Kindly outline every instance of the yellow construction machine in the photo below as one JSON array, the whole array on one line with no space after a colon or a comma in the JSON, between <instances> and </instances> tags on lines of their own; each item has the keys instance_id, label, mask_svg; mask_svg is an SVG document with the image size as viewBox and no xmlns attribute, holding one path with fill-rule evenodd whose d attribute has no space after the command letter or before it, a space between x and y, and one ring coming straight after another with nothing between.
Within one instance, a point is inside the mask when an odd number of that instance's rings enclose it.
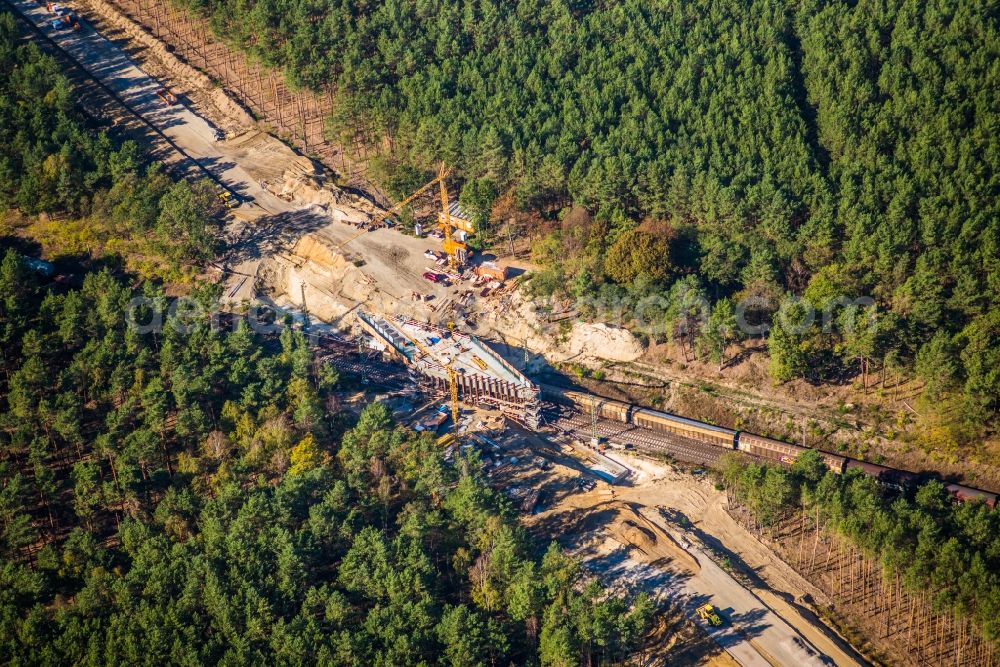
<instances>
[{"instance_id":1,"label":"yellow construction machine","mask_svg":"<svg viewBox=\"0 0 1000 667\"><path fill-rule=\"evenodd\" d=\"M419 188L403 200L375 216L367 226L340 244L337 248L342 248L368 231L368 229L381 227L386 219L400 210L436 185L439 185L439 194L442 212L439 217L441 229L443 236L443 248L447 256L449 270L456 271L465 266L468 254L467 245L454 237L454 226L451 220L449 198L447 187L447 179L452 171L441 161L436 177Z\"/></svg>"},{"instance_id":2,"label":"yellow construction machine","mask_svg":"<svg viewBox=\"0 0 1000 667\"><path fill-rule=\"evenodd\" d=\"M724 623L721 617L712 605L707 603L697 608L696 612L700 618L712 626L719 627Z\"/></svg>"},{"instance_id":3,"label":"yellow construction machine","mask_svg":"<svg viewBox=\"0 0 1000 667\"><path fill-rule=\"evenodd\" d=\"M436 180L439 184L442 212L440 217L442 232L444 236L443 248L448 258L449 269L457 271L466 265L468 250L465 243L454 238L449 199L447 190L446 179L449 172L446 168L443 161L439 167L438 175Z\"/></svg>"}]
</instances>

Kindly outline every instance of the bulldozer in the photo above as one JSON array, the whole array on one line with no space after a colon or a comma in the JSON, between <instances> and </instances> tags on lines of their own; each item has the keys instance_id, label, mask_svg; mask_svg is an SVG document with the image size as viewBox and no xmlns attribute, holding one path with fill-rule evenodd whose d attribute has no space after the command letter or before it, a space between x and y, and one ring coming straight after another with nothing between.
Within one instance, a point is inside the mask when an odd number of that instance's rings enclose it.
<instances>
[{"instance_id":1,"label":"bulldozer","mask_svg":"<svg viewBox=\"0 0 1000 667\"><path fill-rule=\"evenodd\" d=\"M711 604L707 604L707 603L696 609L696 611L699 617L707 623L715 627L721 627L724 623L722 618Z\"/></svg>"},{"instance_id":2,"label":"bulldozer","mask_svg":"<svg viewBox=\"0 0 1000 667\"><path fill-rule=\"evenodd\" d=\"M239 196L228 190L220 187L217 196L223 205L228 209L233 209L239 207L242 202Z\"/></svg>"}]
</instances>

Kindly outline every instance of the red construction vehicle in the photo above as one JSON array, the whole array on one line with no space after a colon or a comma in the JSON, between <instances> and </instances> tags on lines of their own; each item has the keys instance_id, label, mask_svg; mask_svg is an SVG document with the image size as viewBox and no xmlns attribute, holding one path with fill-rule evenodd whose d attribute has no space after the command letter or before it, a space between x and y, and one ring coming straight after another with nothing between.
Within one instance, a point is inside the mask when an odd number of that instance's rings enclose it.
<instances>
[{"instance_id":1,"label":"red construction vehicle","mask_svg":"<svg viewBox=\"0 0 1000 667\"><path fill-rule=\"evenodd\" d=\"M61 30L70 28L76 30L80 28L80 23L78 18L72 14L64 14L50 21L49 26L55 30Z\"/></svg>"},{"instance_id":2,"label":"red construction vehicle","mask_svg":"<svg viewBox=\"0 0 1000 667\"><path fill-rule=\"evenodd\" d=\"M170 106L177 104L178 101L176 96L172 92L165 88L161 88L156 91L156 95L166 104Z\"/></svg>"}]
</instances>

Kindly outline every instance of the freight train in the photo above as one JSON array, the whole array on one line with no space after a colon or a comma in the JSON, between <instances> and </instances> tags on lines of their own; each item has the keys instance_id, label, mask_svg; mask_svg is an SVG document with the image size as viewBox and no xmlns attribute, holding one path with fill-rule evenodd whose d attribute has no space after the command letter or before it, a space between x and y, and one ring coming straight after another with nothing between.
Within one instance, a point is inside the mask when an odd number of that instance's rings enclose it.
<instances>
[{"instance_id":1,"label":"freight train","mask_svg":"<svg viewBox=\"0 0 1000 667\"><path fill-rule=\"evenodd\" d=\"M558 403L571 404L587 416L596 412L598 417L657 431L673 434L722 448L746 452L761 458L790 465L808 448L747 432L735 430L590 394L542 385L542 397ZM838 474L844 474L849 470L856 469L875 478L880 484L903 491L911 491L926 478L914 473L858 460L817 449L830 470ZM948 482L945 487L957 501L980 499L993 509L997 505L999 494Z\"/></svg>"}]
</instances>

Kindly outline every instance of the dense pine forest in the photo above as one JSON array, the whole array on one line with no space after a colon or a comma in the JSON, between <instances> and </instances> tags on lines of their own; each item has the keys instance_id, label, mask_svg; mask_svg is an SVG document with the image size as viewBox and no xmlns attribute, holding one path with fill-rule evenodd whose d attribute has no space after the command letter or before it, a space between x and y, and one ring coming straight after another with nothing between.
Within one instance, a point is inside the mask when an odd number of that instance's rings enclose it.
<instances>
[{"instance_id":1,"label":"dense pine forest","mask_svg":"<svg viewBox=\"0 0 1000 667\"><path fill-rule=\"evenodd\" d=\"M928 404L956 416L944 441L975 439L996 414L1000 392L1000 211L998 207L998 13L994 2L871 1L691 0L568 2L564 0L381 2L294 0L177 0L210 19L215 30L265 64L283 69L295 85L336 91L329 124L332 136L348 145L357 138L392 149L376 163L397 164L397 173L411 174L441 159L457 166L473 193L511 194L520 207L548 219L534 256L547 269L534 279L535 293L564 295L607 304L670 292L675 312L665 312L666 336L685 335L700 353L718 360L735 336L728 325L732 304L750 296L769 321L789 292L820 309L834 297L872 297L863 335L856 335L857 309L835 313L833 328L784 326L801 318L794 310L774 327L772 375L778 382L798 377L818 382L879 373L925 380ZM677 313L691 289L721 306L714 323L694 329Z\"/></svg>"},{"instance_id":2,"label":"dense pine forest","mask_svg":"<svg viewBox=\"0 0 1000 667\"><path fill-rule=\"evenodd\" d=\"M666 296L642 312L648 338L669 338L722 366L739 333L735 309L748 297L770 329L767 340L774 380L843 381L856 375L915 376L924 382L924 410L945 417L933 443L945 448L995 434L1000 400L1000 237L997 178L1000 74L997 6L986 2L716 0L639 2L488 1L178 0L229 40L303 87L336 91L328 127L332 140L374 147L373 173L404 193L441 159L456 168L464 203L484 216L495 200L513 204L532 225L535 297L575 298L582 314L599 320L653 295ZM303 334L282 321L260 334L238 313L213 318L219 289L196 281L200 264L215 256L219 206L210 184L175 180L134 143L101 131L76 107L77 94L54 60L23 39L10 15L0 17L0 663L35 664L618 664L641 648L656 611L650 598L611 595L554 544L547 548L525 532L505 496L487 486L474 451L446 463L433 439L400 427L381 402L347 410L339 398L357 386L315 358ZM809 453L788 468L731 460L721 473L733 504L751 514L760 533L810 525L835 537L935 611L972 622L990 643L1000 637L1000 513L976 502L956 504L936 481L907 497L860 474L833 475ZM45 278L24 260L33 239L73 254L79 281ZM839 296L874 300L832 310L832 328L798 324ZM170 309L180 291L195 309ZM130 327L127 315L162 326Z\"/></svg>"},{"instance_id":3,"label":"dense pine forest","mask_svg":"<svg viewBox=\"0 0 1000 667\"><path fill-rule=\"evenodd\" d=\"M433 438L399 429L382 403L371 403L356 420L330 407L338 374L314 362L304 335L287 328L272 340L253 335L245 320L228 329L214 329L209 318L165 317L163 330L140 333L124 321L134 292L105 272L88 275L81 290L57 292L38 285L12 250L0 263L0 323L7 338L0 366L0 621L0 659L6 664L325 663L379 665L428 664L597 664L622 658L637 648L654 609L645 597L628 604L586 581L578 564L553 546L540 558L504 498L483 484L475 455L446 466ZM138 308L139 322L154 316L149 308ZM151 304L160 296L147 286Z\"/></svg>"},{"instance_id":4,"label":"dense pine forest","mask_svg":"<svg viewBox=\"0 0 1000 667\"><path fill-rule=\"evenodd\" d=\"M55 60L41 53L33 43L22 42L13 15L0 12L0 220L4 232L20 221L15 217L4 220L13 211L32 217L42 214L56 222L51 229L41 226L37 235L43 244L50 241L64 254L116 255L149 276L180 277L186 267L214 256L213 212L215 197L209 184L172 179L132 141L119 142L91 127L76 103L75 91Z\"/></svg>"}]
</instances>

